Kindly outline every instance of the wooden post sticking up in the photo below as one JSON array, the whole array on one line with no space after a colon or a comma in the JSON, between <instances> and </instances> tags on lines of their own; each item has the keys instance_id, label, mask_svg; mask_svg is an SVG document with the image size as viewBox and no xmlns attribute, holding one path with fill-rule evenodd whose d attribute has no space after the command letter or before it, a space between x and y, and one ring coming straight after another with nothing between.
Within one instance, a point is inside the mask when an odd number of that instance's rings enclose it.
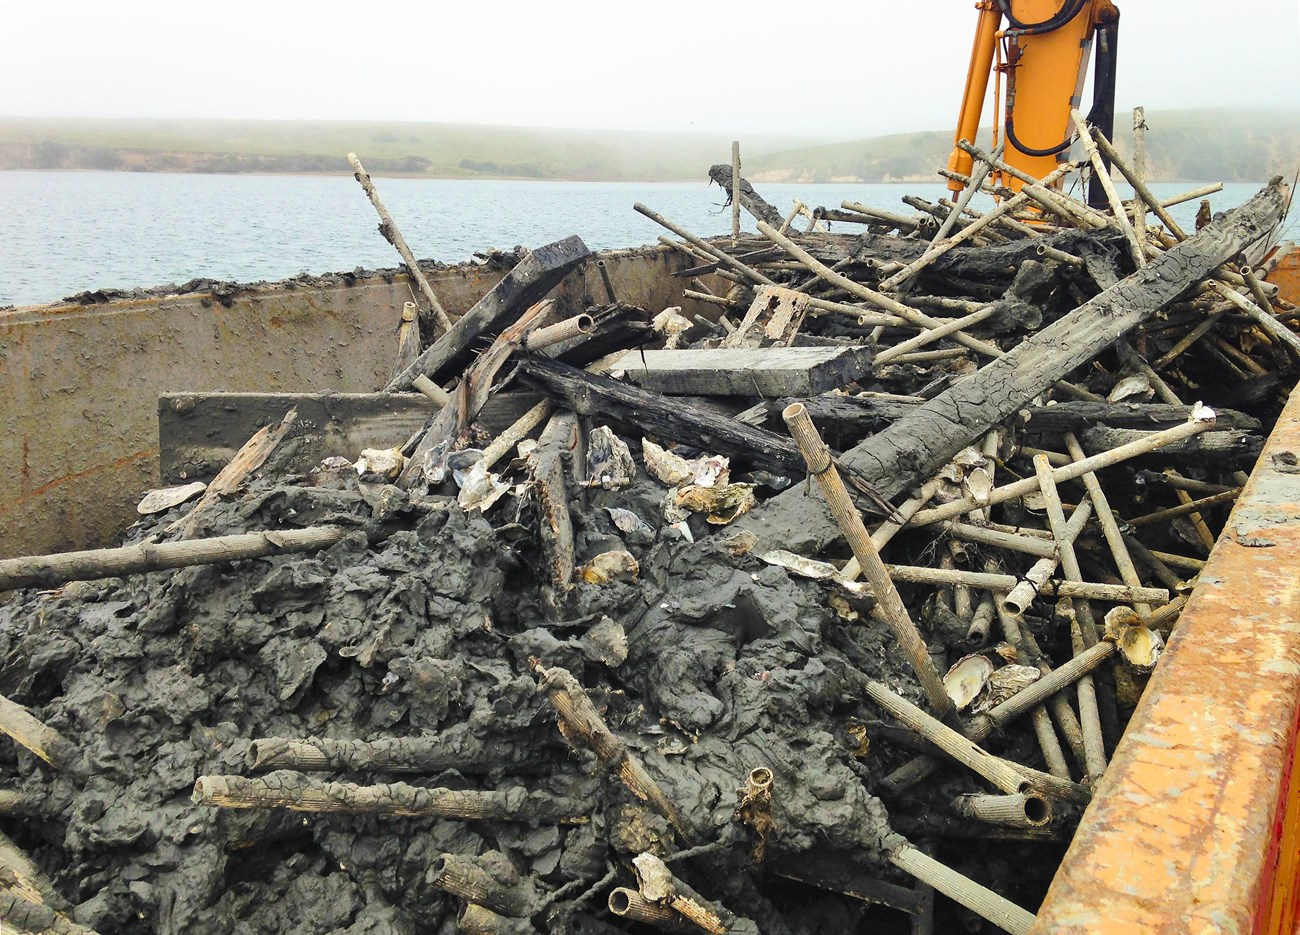
<instances>
[{"instance_id":1,"label":"wooden post sticking up","mask_svg":"<svg viewBox=\"0 0 1300 935\"><path fill-rule=\"evenodd\" d=\"M397 249L424 298L429 305L440 328L444 332L450 330L452 323L429 283L420 270L411 251L380 198L370 178L355 153L349 153L347 157L356 178L369 198L381 220L380 231L389 242Z\"/></svg>"},{"instance_id":2,"label":"wooden post sticking up","mask_svg":"<svg viewBox=\"0 0 1300 935\"><path fill-rule=\"evenodd\" d=\"M732 218L732 232L733 244L739 241L740 231L740 148L739 141L732 141L732 165L731 196Z\"/></svg>"},{"instance_id":3,"label":"wooden post sticking up","mask_svg":"<svg viewBox=\"0 0 1300 935\"><path fill-rule=\"evenodd\" d=\"M1134 141L1133 170L1136 177L1145 183L1146 177L1146 129L1144 107L1138 106L1133 109L1133 127ZM1144 250L1147 237L1147 229L1146 206L1139 193L1134 191L1134 221L1135 233L1140 248Z\"/></svg>"}]
</instances>

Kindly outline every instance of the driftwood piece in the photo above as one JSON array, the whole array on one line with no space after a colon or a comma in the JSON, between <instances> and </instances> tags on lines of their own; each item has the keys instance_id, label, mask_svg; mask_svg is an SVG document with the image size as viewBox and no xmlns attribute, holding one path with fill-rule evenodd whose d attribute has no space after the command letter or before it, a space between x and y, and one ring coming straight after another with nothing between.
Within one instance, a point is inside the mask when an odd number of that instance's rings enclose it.
<instances>
[{"instance_id":1,"label":"driftwood piece","mask_svg":"<svg viewBox=\"0 0 1300 935\"><path fill-rule=\"evenodd\" d=\"M625 743L611 732L574 676L562 667L547 668L538 664L535 669L539 677L539 689L546 695L557 712L560 730L566 740L592 750L606 769L616 773L629 790L670 822L683 842L690 843L691 836L680 813L640 762L630 752Z\"/></svg>"},{"instance_id":2,"label":"driftwood piece","mask_svg":"<svg viewBox=\"0 0 1300 935\"><path fill-rule=\"evenodd\" d=\"M889 499L920 484L963 448L971 444L1070 371L1089 360L1249 244L1267 235L1281 218L1286 198L1283 186L1275 183L1142 269L1022 342L1014 349L845 454L841 460ZM761 548L798 540L801 549L826 545L836 531L825 511L811 512L809 499L798 488L787 491L738 520L739 528L758 534Z\"/></svg>"},{"instance_id":3,"label":"driftwood piece","mask_svg":"<svg viewBox=\"0 0 1300 935\"><path fill-rule=\"evenodd\" d=\"M333 394L329 393L167 393L159 396L160 470L164 483L181 483L213 476L260 427L281 418L287 410L297 409L299 426L312 435L312 444L277 454L277 462L287 471L307 471L326 455L342 455L353 459L365 448L399 447L429 422L430 400L418 393ZM478 413L478 421L491 432L501 432L540 400L536 393L495 393Z\"/></svg>"},{"instance_id":4,"label":"driftwood piece","mask_svg":"<svg viewBox=\"0 0 1300 935\"><path fill-rule=\"evenodd\" d=\"M571 455L576 444L577 426L575 416L567 411L552 415L542 433L535 450L529 454L528 462L541 514L540 528L543 553L549 566L549 578L554 598L560 597L573 585L575 549L572 519L569 511L564 459Z\"/></svg>"},{"instance_id":5,"label":"driftwood piece","mask_svg":"<svg viewBox=\"0 0 1300 935\"><path fill-rule=\"evenodd\" d=\"M0 930L15 935L97 935L94 931L73 921L64 914L44 905L25 898L18 892L10 890L0 890Z\"/></svg>"},{"instance_id":6,"label":"driftwood piece","mask_svg":"<svg viewBox=\"0 0 1300 935\"><path fill-rule=\"evenodd\" d=\"M334 525L230 535L180 542L147 543L112 549L89 550L0 560L0 591L33 586L50 587L76 580L87 580L197 565L230 562L283 553L315 551L332 545L346 534L346 530Z\"/></svg>"},{"instance_id":7,"label":"driftwood piece","mask_svg":"<svg viewBox=\"0 0 1300 935\"><path fill-rule=\"evenodd\" d=\"M250 743L247 758L248 768L257 771L279 770L420 773L434 773L452 769L468 775L482 774L512 762L511 754L505 750L500 735L491 745L472 733L461 724L436 736L400 737L385 737L373 740L345 740L326 738L259 738ZM536 750L540 744L531 737L519 739L520 759L525 755L524 750Z\"/></svg>"},{"instance_id":8,"label":"driftwood piece","mask_svg":"<svg viewBox=\"0 0 1300 935\"><path fill-rule=\"evenodd\" d=\"M56 769L80 779L86 778L87 772L83 758L77 746L38 719L28 709L0 695L0 731Z\"/></svg>"},{"instance_id":9,"label":"driftwood piece","mask_svg":"<svg viewBox=\"0 0 1300 935\"><path fill-rule=\"evenodd\" d=\"M196 804L235 809L285 808L292 811L307 812L403 816L426 816L465 820L533 822L557 824L582 823L589 807L580 802L517 788L489 791L418 787L399 782L372 786L325 781L286 770L255 778L227 775L203 775L196 781L191 800Z\"/></svg>"},{"instance_id":10,"label":"driftwood piece","mask_svg":"<svg viewBox=\"0 0 1300 935\"><path fill-rule=\"evenodd\" d=\"M476 345L497 335L528 307L542 298L591 255L581 238L574 236L534 249L429 348L409 367L391 381L385 389L394 392L407 389L417 374L424 374L436 383L444 383L463 369Z\"/></svg>"},{"instance_id":11,"label":"driftwood piece","mask_svg":"<svg viewBox=\"0 0 1300 935\"><path fill-rule=\"evenodd\" d=\"M880 617L890 629L912 668L931 706L941 719L952 711L952 703L926 646L861 518L834 466L831 456L802 404L796 403L785 410L782 415L806 462L808 471L815 478L863 572L867 575Z\"/></svg>"},{"instance_id":12,"label":"driftwood piece","mask_svg":"<svg viewBox=\"0 0 1300 935\"><path fill-rule=\"evenodd\" d=\"M651 433L713 452L734 456L758 467L788 476L804 473L804 461L794 443L780 436L689 405L679 399L672 399L604 376L587 373L554 361L533 357L522 362L520 371L543 391L583 415L593 415L622 424L639 433Z\"/></svg>"},{"instance_id":13,"label":"driftwood piece","mask_svg":"<svg viewBox=\"0 0 1300 935\"><path fill-rule=\"evenodd\" d=\"M47 907L53 910L62 911L68 909L68 903L57 891L50 880L7 835L0 833L0 893L14 895L29 903ZM0 918L7 918L0 909Z\"/></svg>"},{"instance_id":14,"label":"driftwood piece","mask_svg":"<svg viewBox=\"0 0 1300 935\"><path fill-rule=\"evenodd\" d=\"M784 222L780 212L758 194L748 180L742 177L739 181L739 192L740 204L754 217L779 227ZM734 190L732 166L728 164L717 164L709 168L709 178L730 195Z\"/></svg>"},{"instance_id":15,"label":"driftwood piece","mask_svg":"<svg viewBox=\"0 0 1300 935\"><path fill-rule=\"evenodd\" d=\"M422 296L428 304L441 330L445 332L451 328L452 324L446 312L420 268L413 254L378 194L369 175L354 152L348 153L347 157L356 178L370 200L381 220L379 227L381 233L397 250L406 265Z\"/></svg>"},{"instance_id":16,"label":"driftwood piece","mask_svg":"<svg viewBox=\"0 0 1300 935\"><path fill-rule=\"evenodd\" d=\"M737 347L713 350L687 350L631 351L612 366L611 371L623 371L625 380L643 388L667 395L724 395L769 397L818 394L847 384L870 374L872 353L868 347L797 347L743 348Z\"/></svg>"}]
</instances>

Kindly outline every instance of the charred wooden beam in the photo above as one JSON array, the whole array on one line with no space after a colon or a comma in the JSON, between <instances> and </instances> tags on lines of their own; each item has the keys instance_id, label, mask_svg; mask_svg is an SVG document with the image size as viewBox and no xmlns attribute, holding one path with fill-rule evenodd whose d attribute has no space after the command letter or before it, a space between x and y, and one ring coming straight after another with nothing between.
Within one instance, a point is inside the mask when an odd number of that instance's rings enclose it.
<instances>
[{"instance_id":1,"label":"charred wooden beam","mask_svg":"<svg viewBox=\"0 0 1300 935\"><path fill-rule=\"evenodd\" d=\"M678 399L673 399L600 375L590 374L551 360L532 356L521 363L521 373L540 389L580 414L598 416L624 425L634 432L653 434L711 451L730 455L764 469L790 476L801 475L805 469L803 459L794 443L778 435L691 406Z\"/></svg>"},{"instance_id":2,"label":"charred wooden beam","mask_svg":"<svg viewBox=\"0 0 1300 935\"><path fill-rule=\"evenodd\" d=\"M667 395L723 395L768 397L817 394L846 385L870 374L872 353L866 347L782 347L756 348L731 347L714 350L631 351L610 368L614 371L623 371L625 379L643 388Z\"/></svg>"}]
</instances>

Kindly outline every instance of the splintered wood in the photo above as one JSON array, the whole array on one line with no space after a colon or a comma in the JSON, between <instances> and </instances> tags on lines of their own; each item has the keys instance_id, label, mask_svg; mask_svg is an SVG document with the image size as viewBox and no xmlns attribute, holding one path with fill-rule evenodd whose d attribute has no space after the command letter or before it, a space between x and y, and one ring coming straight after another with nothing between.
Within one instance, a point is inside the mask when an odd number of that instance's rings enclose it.
<instances>
[{"instance_id":1,"label":"splintered wood","mask_svg":"<svg viewBox=\"0 0 1300 935\"><path fill-rule=\"evenodd\" d=\"M1293 382L1300 353L1296 313L1265 280L1267 245L1288 200L1278 182L1193 233L1182 230L1128 164L1074 115L1092 167L1110 157L1138 192L1099 211L1063 193L1075 164L1009 193L1005 163L973 147L971 190L998 195L997 207L907 198L912 214L852 202L782 215L730 164L710 171L760 231L706 238L641 204L635 210L672 233L655 257L677 270L678 304L639 309L616 269L572 237L526 253L486 296L423 339L409 308L385 394L171 394L160 403L164 472L192 481L231 461L199 500L143 517L124 549L0 561L0 588L66 585L61 593L25 591L0 620L0 728L17 746L0 767L0 814L22 833L0 848L0 919L21 929L178 932L214 911L251 930L250 911L295 920L330 910L329 930L601 933L655 930L809 935L822 931L1028 930L1062 848L1100 779ZM357 171L434 314L441 309L357 162ZM552 291L591 260L587 278Z\"/></svg>"}]
</instances>

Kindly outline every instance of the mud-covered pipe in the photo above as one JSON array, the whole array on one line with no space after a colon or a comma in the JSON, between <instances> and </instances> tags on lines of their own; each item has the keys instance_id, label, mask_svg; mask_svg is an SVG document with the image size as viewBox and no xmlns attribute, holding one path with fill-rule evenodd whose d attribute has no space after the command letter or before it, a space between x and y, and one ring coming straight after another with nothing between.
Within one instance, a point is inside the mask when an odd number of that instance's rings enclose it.
<instances>
[{"instance_id":1,"label":"mud-covered pipe","mask_svg":"<svg viewBox=\"0 0 1300 935\"><path fill-rule=\"evenodd\" d=\"M657 927L662 927L682 922L681 916L671 907L645 899L638 891L625 887L617 887L610 892L607 902L610 912L617 916Z\"/></svg>"},{"instance_id":2,"label":"mud-covered pipe","mask_svg":"<svg viewBox=\"0 0 1300 935\"><path fill-rule=\"evenodd\" d=\"M1081 258L1045 243L1039 243L1035 249L1036 256L1080 268L1085 265L1085 261Z\"/></svg>"},{"instance_id":3,"label":"mud-covered pipe","mask_svg":"<svg viewBox=\"0 0 1300 935\"><path fill-rule=\"evenodd\" d=\"M275 554L314 551L323 549L339 541L347 533L344 528L332 526L318 526L296 529L248 533L178 542L146 543L119 548L80 551L0 560L0 591L33 586L50 587L76 580L88 580L205 564L224 563Z\"/></svg>"},{"instance_id":4,"label":"mud-covered pipe","mask_svg":"<svg viewBox=\"0 0 1300 935\"><path fill-rule=\"evenodd\" d=\"M203 775L196 781L191 799L196 804L235 809L283 808L293 811L331 813L438 817L461 820L509 821L569 824L583 823L590 807L572 800L518 788L488 791L419 787L399 782L369 786L352 783L324 781L285 770L257 778L229 775Z\"/></svg>"},{"instance_id":5,"label":"mud-covered pipe","mask_svg":"<svg viewBox=\"0 0 1300 935\"><path fill-rule=\"evenodd\" d=\"M977 645L983 645L987 640L991 624L995 611L993 597L985 595L977 605L970 621L966 637L968 641Z\"/></svg>"},{"instance_id":6,"label":"mud-covered pipe","mask_svg":"<svg viewBox=\"0 0 1300 935\"><path fill-rule=\"evenodd\" d=\"M433 886L471 903L508 917L524 917L530 914L536 902L536 892L529 882L522 880L504 860L498 861L498 873L492 873L482 864L483 858L476 860L445 852L430 864L428 880Z\"/></svg>"},{"instance_id":7,"label":"mud-covered pipe","mask_svg":"<svg viewBox=\"0 0 1300 935\"><path fill-rule=\"evenodd\" d=\"M608 270L606 261L602 258L597 260L597 268L603 284L606 294L608 303L613 304L619 302Z\"/></svg>"},{"instance_id":8,"label":"mud-covered pipe","mask_svg":"<svg viewBox=\"0 0 1300 935\"><path fill-rule=\"evenodd\" d=\"M811 473L816 480L860 567L867 577L883 618L892 631L915 673L932 708L941 719L952 711L952 704L924 641L911 618L876 547L834 466L829 450L822 440L803 403L793 403L783 411L783 417Z\"/></svg>"},{"instance_id":9,"label":"mud-covered pipe","mask_svg":"<svg viewBox=\"0 0 1300 935\"><path fill-rule=\"evenodd\" d=\"M1041 795L1018 793L1005 795L973 794L961 795L953 799L951 806L956 814L992 824L1016 828L1037 828L1047 825L1052 817L1052 804Z\"/></svg>"},{"instance_id":10,"label":"mud-covered pipe","mask_svg":"<svg viewBox=\"0 0 1300 935\"><path fill-rule=\"evenodd\" d=\"M510 917L494 912L486 907L473 903L465 903L457 914L457 929L467 935L535 935L537 930L528 919Z\"/></svg>"},{"instance_id":11,"label":"mud-covered pipe","mask_svg":"<svg viewBox=\"0 0 1300 935\"><path fill-rule=\"evenodd\" d=\"M1034 921L1034 915L955 870L930 857L908 842L890 851L889 860L895 866L1013 935L1028 935Z\"/></svg>"},{"instance_id":12,"label":"mud-covered pipe","mask_svg":"<svg viewBox=\"0 0 1300 935\"><path fill-rule=\"evenodd\" d=\"M594 329L595 323L591 315L583 313L532 332L525 339L525 348L530 351L538 350L591 333Z\"/></svg>"}]
</instances>

